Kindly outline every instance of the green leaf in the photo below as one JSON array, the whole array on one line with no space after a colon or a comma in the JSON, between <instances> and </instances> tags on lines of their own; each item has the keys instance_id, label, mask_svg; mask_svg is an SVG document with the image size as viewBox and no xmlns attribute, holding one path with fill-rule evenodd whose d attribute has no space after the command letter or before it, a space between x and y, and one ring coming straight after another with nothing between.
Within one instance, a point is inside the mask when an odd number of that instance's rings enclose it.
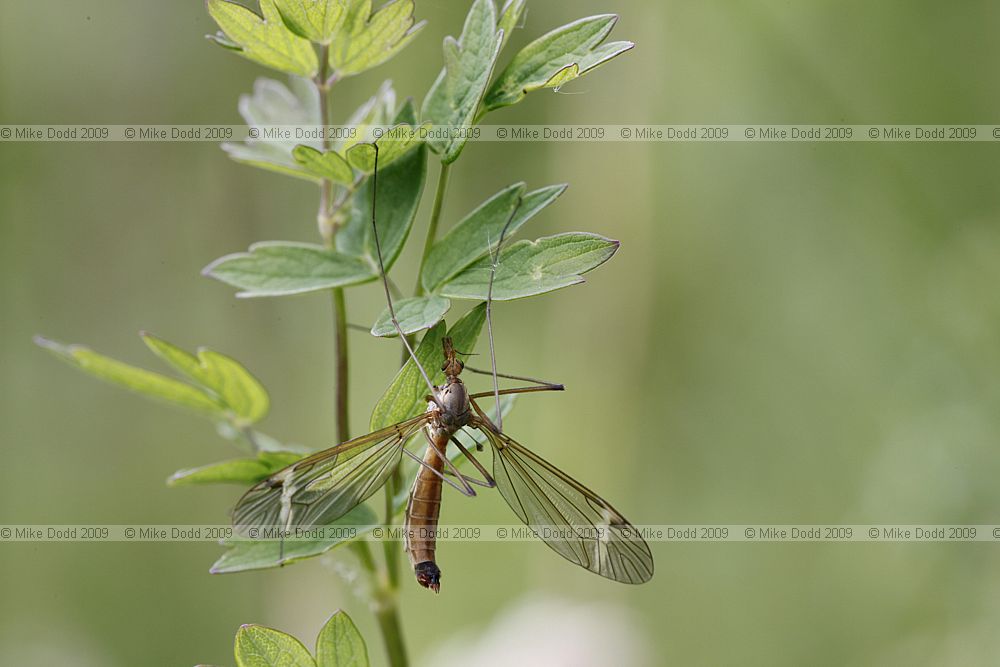
<instances>
[{"instance_id":1,"label":"green leaf","mask_svg":"<svg viewBox=\"0 0 1000 667\"><path fill-rule=\"evenodd\" d=\"M199 349L197 354L200 362L217 380L217 385L212 388L229 408L249 423L255 423L263 418L269 410L269 397L261 383L243 366L232 358L209 349Z\"/></svg>"},{"instance_id":2,"label":"green leaf","mask_svg":"<svg viewBox=\"0 0 1000 667\"><path fill-rule=\"evenodd\" d=\"M252 245L247 253L237 253L221 257L203 269L203 274L219 280L242 290L237 297L283 296L357 284L374 279L377 275L371 267L357 258L313 244L286 242L263 242Z\"/></svg>"},{"instance_id":3,"label":"green leaf","mask_svg":"<svg viewBox=\"0 0 1000 667\"><path fill-rule=\"evenodd\" d=\"M204 415L216 418L225 418L226 407L219 399L200 389L166 376L121 362L97 353L86 347L78 345L65 345L40 337L35 337L36 344L54 353L59 357L91 375L146 396L172 404L194 410Z\"/></svg>"},{"instance_id":4,"label":"green leaf","mask_svg":"<svg viewBox=\"0 0 1000 667\"><path fill-rule=\"evenodd\" d=\"M312 175L322 179L327 179L347 185L353 184L354 176L352 168L342 156L332 150L323 152L306 145L296 145L292 152L295 162Z\"/></svg>"},{"instance_id":5,"label":"green leaf","mask_svg":"<svg viewBox=\"0 0 1000 667\"><path fill-rule=\"evenodd\" d=\"M544 293L583 282L581 275L604 263L618 250L619 242L594 234L575 232L541 238L535 241L518 241L501 252L492 294L494 300L510 300ZM491 268L490 257L484 257L442 286L437 293L453 298L472 299L483 299L487 297Z\"/></svg>"},{"instance_id":6,"label":"green leaf","mask_svg":"<svg viewBox=\"0 0 1000 667\"><path fill-rule=\"evenodd\" d=\"M399 325L405 335L429 328L439 322L447 312L451 305L449 300L435 295L407 298L395 302L394 307ZM392 323L390 311L386 308L376 321L371 330L372 335L380 337L393 337L399 335Z\"/></svg>"},{"instance_id":7,"label":"green leaf","mask_svg":"<svg viewBox=\"0 0 1000 667\"><path fill-rule=\"evenodd\" d=\"M372 509L362 503L328 526L319 526L314 528L321 534L317 539L286 539L283 545L279 541L235 539L226 542L227 551L211 566L210 573L221 574L271 568L322 554L339 545L361 536L380 524L380 520ZM308 534L315 529L305 529ZM349 528L357 529L352 531L344 530Z\"/></svg>"},{"instance_id":8,"label":"green leaf","mask_svg":"<svg viewBox=\"0 0 1000 667\"><path fill-rule=\"evenodd\" d=\"M475 0L467 16L461 36L457 41L452 36L444 39L444 54L445 66L433 84L424 101L422 109L422 119L438 127L459 126L471 126L493 71L501 45L502 32L497 30L497 15L493 0ZM457 159L467 140L466 133L458 133L449 138L435 139L429 142L436 152L440 153L442 162L450 163Z\"/></svg>"},{"instance_id":9,"label":"green leaf","mask_svg":"<svg viewBox=\"0 0 1000 667\"><path fill-rule=\"evenodd\" d=\"M225 0L207 0L208 11L230 41L240 47L239 53L249 59L271 68L306 77L314 76L319 68L315 52L309 41L295 35L285 26L273 0L259 0L263 18L244 6Z\"/></svg>"},{"instance_id":10,"label":"green leaf","mask_svg":"<svg viewBox=\"0 0 1000 667\"><path fill-rule=\"evenodd\" d=\"M592 70L618 55L633 48L634 44L628 41L614 42L599 46L611 31L618 19L617 15L608 14L583 18L558 28L533 41L519 52L496 79L485 97L484 106L487 111L515 104L531 91L547 87L556 88Z\"/></svg>"},{"instance_id":11,"label":"green leaf","mask_svg":"<svg viewBox=\"0 0 1000 667\"><path fill-rule=\"evenodd\" d=\"M409 124L402 123L387 130L375 143L378 147L378 163L379 169L386 167L412 150L420 146L423 140L423 133L430 124L425 124L419 127L415 127ZM371 143L357 143L348 150L346 154L347 161L355 168L368 174L372 173L375 168L375 150Z\"/></svg>"},{"instance_id":12,"label":"green leaf","mask_svg":"<svg viewBox=\"0 0 1000 667\"><path fill-rule=\"evenodd\" d=\"M407 105L395 116L396 94L390 80L386 80L381 85L377 92L363 104L359 106L344 124L356 130L348 136L334 142L333 149L343 155L354 145L361 142L370 140L374 126L380 126L395 122L406 122L412 125L416 123L406 110Z\"/></svg>"},{"instance_id":13,"label":"green leaf","mask_svg":"<svg viewBox=\"0 0 1000 667\"><path fill-rule=\"evenodd\" d=\"M372 0L347 0L347 10L344 18L332 40L329 55L329 62L336 77L344 77L358 74L386 62L407 45L425 25L423 21L415 25L413 16L414 6L413 0L392 0L372 15Z\"/></svg>"},{"instance_id":14,"label":"green leaf","mask_svg":"<svg viewBox=\"0 0 1000 667\"><path fill-rule=\"evenodd\" d=\"M421 277L422 284L428 292L432 292L477 260L495 249L505 225L510 221L505 240L511 238L521 226L562 194L567 186L563 184L548 186L524 195L525 183L516 183L502 190L471 212L433 246L425 264ZM512 219L511 213L517 209Z\"/></svg>"},{"instance_id":15,"label":"green leaf","mask_svg":"<svg viewBox=\"0 0 1000 667\"><path fill-rule=\"evenodd\" d=\"M299 36L320 44L328 44L340 26L346 14L344 0L274 0L285 24L290 30Z\"/></svg>"},{"instance_id":16,"label":"green leaf","mask_svg":"<svg viewBox=\"0 0 1000 667\"><path fill-rule=\"evenodd\" d=\"M195 356L164 340L142 331L141 336L149 348L162 359L218 397L227 408L249 423L255 423L263 418L269 410L269 397L263 385L242 365L230 357L206 348L199 348Z\"/></svg>"},{"instance_id":17,"label":"green leaf","mask_svg":"<svg viewBox=\"0 0 1000 667\"><path fill-rule=\"evenodd\" d=\"M242 625L237 633L235 641L235 656L238 667L316 667L316 663L302 643L292 636L270 628L258 625Z\"/></svg>"},{"instance_id":18,"label":"green leaf","mask_svg":"<svg viewBox=\"0 0 1000 667\"><path fill-rule=\"evenodd\" d=\"M522 15L526 4L526 0L508 0L504 5L500 13L500 17L498 21L498 28L503 29L503 36L501 42L501 49L505 46L514 29L517 27Z\"/></svg>"},{"instance_id":19,"label":"green leaf","mask_svg":"<svg viewBox=\"0 0 1000 667\"><path fill-rule=\"evenodd\" d=\"M293 159L292 151L296 145L305 144L317 149L322 147L320 141L304 141L296 139L265 140L266 128L271 126L290 125L314 126L320 124L319 102L315 87L307 80L297 77L290 77L290 88L277 80L262 78L256 80L252 94L240 96L239 112L251 129L257 131L259 139L248 138L244 143L225 143L221 146L234 161L287 175L318 182L318 178L307 171Z\"/></svg>"},{"instance_id":20,"label":"green leaf","mask_svg":"<svg viewBox=\"0 0 1000 667\"><path fill-rule=\"evenodd\" d=\"M399 255L412 227L423 191L426 168L426 148L420 147L383 169L380 162L377 181L376 223L386 271L390 269ZM343 254L352 256L365 265L373 276L379 276L377 256L371 222L372 182L370 177L356 192L352 198L352 205L348 219L336 236L337 249Z\"/></svg>"},{"instance_id":21,"label":"green leaf","mask_svg":"<svg viewBox=\"0 0 1000 667\"><path fill-rule=\"evenodd\" d=\"M318 667L368 667L369 663L367 649L364 640L351 619L345 612L338 610L331 617L321 630L317 638L316 653Z\"/></svg>"},{"instance_id":22,"label":"green leaf","mask_svg":"<svg viewBox=\"0 0 1000 667\"><path fill-rule=\"evenodd\" d=\"M400 370L374 408L369 426L372 431L394 424L421 413L426 409L425 397L429 390L411 357ZM436 385L444 381L444 373L440 370L443 357L442 339L445 335L445 322L440 322L425 334L415 353L432 382ZM485 303L481 303L471 310L448 331L456 350L463 352L472 352L485 321Z\"/></svg>"},{"instance_id":23,"label":"green leaf","mask_svg":"<svg viewBox=\"0 0 1000 667\"><path fill-rule=\"evenodd\" d=\"M253 458L242 458L223 461L199 467L176 471L167 481L167 486L172 487L220 483L253 484L302 458L302 455L292 452L262 452Z\"/></svg>"}]
</instances>

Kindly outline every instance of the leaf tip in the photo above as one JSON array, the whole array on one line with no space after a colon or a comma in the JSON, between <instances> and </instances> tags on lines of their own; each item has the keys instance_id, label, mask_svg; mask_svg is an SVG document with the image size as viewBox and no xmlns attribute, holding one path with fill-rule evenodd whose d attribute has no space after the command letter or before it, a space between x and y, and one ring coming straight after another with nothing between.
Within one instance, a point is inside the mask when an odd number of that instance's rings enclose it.
<instances>
[{"instance_id":1,"label":"leaf tip","mask_svg":"<svg viewBox=\"0 0 1000 667\"><path fill-rule=\"evenodd\" d=\"M200 272L202 276L215 279L219 279L214 272L217 267L225 262L238 256L244 253L234 253L217 258L204 267Z\"/></svg>"},{"instance_id":2,"label":"leaf tip","mask_svg":"<svg viewBox=\"0 0 1000 667\"><path fill-rule=\"evenodd\" d=\"M33 343L38 346L44 348L52 350L56 350L59 345L52 340L44 337L44 336L36 334L32 338Z\"/></svg>"}]
</instances>

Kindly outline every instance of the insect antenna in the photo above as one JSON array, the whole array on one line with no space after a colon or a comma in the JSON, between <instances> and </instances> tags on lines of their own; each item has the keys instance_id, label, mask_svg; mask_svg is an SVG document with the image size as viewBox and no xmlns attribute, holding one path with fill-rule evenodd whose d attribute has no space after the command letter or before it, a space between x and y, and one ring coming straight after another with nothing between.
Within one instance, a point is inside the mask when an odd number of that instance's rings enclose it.
<instances>
[{"instance_id":1,"label":"insect antenna","mask_svg":"<svg viewBox=\"0 0 1000 667\"><path fill-rule=\"evenodd\" d=\"M492 298L495 279L501 248L507 232L522 202L520 195L502 230L495 249L491 253L491 269L486 304L486 320L491 360L494 394L496 410L496 425L498 430L502 432L502 415L495 349L494 339L492 327ZM488 250L490 244L488 238Z\"/></svg>"},{"instance_id":2,"label":"insect antenna","mask_svg":"<svg viewBox=\"0 0 1000 667\"><path fill-rule=\"evenodd\" d=\"M380 274L392 323L404 345L410 357L419 370L429 389L430 395L434 402L438 403L434 386L425 370L417 358L407 338L398 322L394 308L388 280L386 273L378 235L376 220L378 157L379 149L377 143L371 143L375 152L374 167L372 174L372 215L371 219L373 236L375 242Z\"/></svg>"}]
</instances>

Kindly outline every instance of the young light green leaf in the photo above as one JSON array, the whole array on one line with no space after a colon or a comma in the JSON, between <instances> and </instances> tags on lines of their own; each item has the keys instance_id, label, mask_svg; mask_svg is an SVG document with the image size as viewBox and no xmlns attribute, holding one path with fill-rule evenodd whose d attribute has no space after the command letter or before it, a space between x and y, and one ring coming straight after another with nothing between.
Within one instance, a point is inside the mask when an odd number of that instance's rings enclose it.
<instances>
[{"instance_id":1,"label":"young light green leaf","mask_svg":"<svg viewBox=\"0 0 1000 667\"><path fill-rule=\"evenodd\" d=\"M563 184L548 186L524 195L525 183L516 183L502 190L482 204L464 218L433 246L422 271L421 281L426 291L432 292L476 261L494 250L506 225L510 220L505 239L511 238L525 222L554 201L564 192L567 186Z\"/></svg>"},{"instance_id":2,"label":"young light green leaf","mask_svg":"<svg viewBox=\"0 0 1000 667\"><path fill-rule=\"evenodd\" d=\"M193 380L204 388L208 389L218 396L213 388L219 384L218 379L214 374L213 370L203 365L197 356L165 340L143 331L139 335L150 350L162 360Z\"/></svg>"},{"instance_id":3,"label":"young light green leaf","mask_svg":"<svg viewBox=\"0 0 1000 667\"><path fill-rule=\"evenodd\" d=\"M290 30L299 36L320 44L328 44L340 26L346 14L345 0L274 0L285 24Z\"/></svg>"},{"instance_id":4,"label":"young light green leaf","mask_svg":"<svg viewBox=\"0 0 1000 667\"><path fill-rule=\"evenodd\" d=\"M280 173L317 182L318 177L308 172L293 159L292 150L296 145L305 144L317 149L322 147L318 140L279 139L269 135L268 127L286 125L298 125L311 126L320 124L319 103L315 86L300 77L290 77L290 88L277 80L262 78L256 80L252 94L240 96L239 112L251 129L257 133L258 139L248 138L245 143L225 143L221 146L234 161Z\"/></svg>"},{"instance_id":5,"label":"young light green leaf","mask_svg":"<svg viewBox=\"0 0 1000 667\"><path fill-rule=\"evenodd\" d=\"M390 269L398 257L413 224L421 198L426 172L426 149L422 146L405 155L384 169L380 161L377 179L376 223L386 272ZM351 201L352 205L348 219L336 236L337 249L343 254L352 256L365 265L374 277L380 274L372 227L372 181L370 177L354 194Z\"/></svg>"},{"instance_id":6,"label":"young light green leaf","mask_svg":"<svg viewBox=\"0 0 1000 667\"><path fill-rule=\"evenodd\" d=\"M500 12L500 17L498 21L498 28L503 30L503 36L501 42L501 49L505 46L514 29L517 27L522 15L526 4L526 0L507 0Z\"/></svg>"},{"instance_id":7,"label":"young light green leaf","mask_svg":"<svg viewBox=\"0 0 1000 667\"><path fill-rule=\"evenodd\" d=\"M371 140L373 126L379 126L388 124L392 122L405 122L400 117L393 121L395 116L396 96L391 80L386 80L380 86L377 93L356 109L344 124L353 130L339 139L335 140L332 147L337 152L343 155L353 146L358 143ZM404 120L412 125L414 120Z\"/></svg>"},{"instance_id":8,"label":"young light green leaf","mask_svg":"<svg viewBox=\"0 0 1000 667\"><path fill-rule=\"evenodd\" d=\"M314 76L319 66L315 52L309 41L294 34L285 26L273 0L259 0L263 17L237 3L226 0L207 0L208 11L230 41L240 47L239 53L249 59L271 68L306 77Z\"/></svg>"},{"instance_id":9,"label":"young light green leaf","mask_svg":"<svg viewBox=\"0 0 1000 667\"><path fill-rule=\"evenodd\" d=\"M425 22L414 24L413 12L414 6L413 0L392 0L372 15L372 0L346 0L347 6L345 17L332 39L329 54L329 62L336 77L344 77L358 74L386 62L407 45L424 26Z\"/></svg>"},{"instance_id":10,"label":"young light green leaf","mask_svg":"<svg viewBox=\"0 0 1000 667\"><path fill-rule=\"evenodd\" d=\"M302 455L292 452L262 452L255 457L232 459L194 468L179 470L168 478L166 486L173 487L206 484L222 483L253 484L302 458Z\"/></svg>"},{"instance_id":11,"label":"young light green leaf","mask_svg":"<svg viewBox=\"0 0 1000 667\"><path fill-rule=\"evenodd\" d=\"M317 637L316 652L316 659L319 667L368 667L369 663L367 648L363 638L350 618L345 612L337 610L324 626Z\"/></svg>"},{"instance_id":12,"label":"young light green leaf","mask_svg":"<svg viewBox=\"0 0 1000 667\"><path fill-rule=\"evenodd\" d=\"M54 353L59 357L91 375L146 396L193 410L210 417L221 418L225 416L227 408L219 399L198 388L166 376L121 362L97 353L88 348L78 345L65 345L40 337L35 337L36 344Z\"/></svg>"},{"instance_id":13,"label":"young light green leaf","mask_svg":"<svg viewBox=\"0 0 1000 667\"><path fill-rule=\"evenodd\" d=\"M211 388L231 410L248 423L253 424L264 418L269 410L269 396L261 383L242 365L230 357L209 349L198 349L199 362L218 380L218 384Z\"/></svg>"},{"instance_id":14,"label":"young light green leaf","mask_svg":"<svg viewBox=\"0 0 1000 667\"><path fill-rule=\"evenodd\" d=\"M269 397L263 385L242 365L230 357L205 348L199 348L195 356L164 340L142 331L141 336L148 347L158 356L220 399L224 405L236 415L251 424L261 420L267 414L269 407Z\"/></svg>"},{"instance_id":15,"label":"young light green leaf","mask_svg":"<svg viewBox=\"0 0 1000 667\"><path fill-rule=\"evenodd\" d=\"M372 280L378 275L371 266L354 257L313 244L286 242L263 242L252 245L247 253L237 253L221 257L203 269L203 274L241 289L237 297L283 296L357 284Z\"/></svg>"},{"instance_id":16,"label":"young light green leaf","mask_svg":"<svg viewBox=\"0 0 1000 667\"><path fill-rule=\"evenodd\" d=\"M497 15L493 0L475 0L467 16L461 36L457 41L451 36L445 38L443 47L445 66L433 84L424 101L422 109L422 119L440 127L472 125L494 68L501 45L503 33L497 29ZM457 159L467 140L467 133L454 133L448 138L436 138L429 141L433 149L441 154L441 161L447 164Z\"/></svg>"},{"instance_id":17,"label":"young light green leaf","mask_svg":"<svg viewBox=\"0 0 1000 667\"><path fill-rule=\"evenodd\" d=\"M608 14L583 18L549 32L529 44L516 55L494 82L484 100L484 109L488 111L518 103L528 92L547 87L558 87L592 70L618 55L634 47L633 42L621 41L599 46L611 31L618 19L617 15Z\"/></svg>"},{"instance_id":18,"label":"young light green leaf","mask_svg":"<svg viewBox=\"0 0 1000 667\"><path fill-rule=\"evenodd\" d=\"M421 413L426 409L425 396L429 390L411 357L400 370L374 408L370 422L370 427L372 431L394 424ZM440 384L444 379L444 373L440 370L443 357L442 341L446 331L445 322L440 322L425 334L415 353L433 383ZM461 352L472 352L485 321L485 303L478 305L461 318L448 332L456 349Z\"/></svg>"},{"instance_id":19,"label":"young light green leaf","mask_svg":"<svg viewBox=\"0 0 1000 667\"><path fill-rule=\"evenodd\" d=\"M574 232L541 238L535 241L520 241L509 246L501 252L494 282L492 295L494 300L511 300L545 293L585 281L581 275L606 262L618 250L619 242L594 234ZM487 297L491 268L490 257L485 257L444 284L437 292L443 296L466 299L483 299Z\"/></svg>"},{"instance_id":20,"label":"young light green leaf","mask_svg":"<svg viewBox=\"0 0 1000 667\"><path fill-rule=\"evenodd\" d=\"M242 625L237 633L235 641L235 656L238 667L316 667L316 663L302 643L290 635L270 628L258 625Z\"/></svg>"},{"instance_id":21,"label":"young light green leaf","mask_svg":"<svg viewBox=\"0 0 1000 667\"><path fill-rule=\"evenodd\" d=\"M322 554L339 545L362 536L381 523L374 510L362 503L331 524L308 529L309 533L304 535L305 539L288 539L282 543L276 540L250 539L235 539L224 542L228 550L211 566L210 573L220 574L272 568Z\"/></svg>"},{"instance_id":22,"label":"young light green leaf","mask_svg":"<svg viewBox=\"0 0 1000 667\"><path fill-rule=\"evenodd\" d=\"M312 175L322 179L328 179L348 186L353 182L354 176L352 168L342 156L332 150L323 152L306 145L297 145L292 152L295 162Z\"/></svg>"},{"instance_id":23,"label":"young light green leaf","mask_svg":"<svg viewBox=\"0 0 1000 667\"><path fill-rule=\"evenodd\" d=\"M423 134L429 126L429 123L418 127L403 123L389 129L375 142L378 147L378 165L380 169L388 166L401 157L421 144ZM367 174L373 173L375 166L375 150L371 143L357 143L347 151L346 157L351 166Z\"/></svg>"},{"instance_id":24,"label":"young light green leaf","mask_svg":"<svg viewBox=\"0 0 1000 667\"><path fill-rule=\"evenodd\" d=\"M451 305L449 300L435 295L406 298L395 302L394 307L399 325L405 335L429 328L439 322L447 312ZM399 336L391 320L390 312L387 307L376 321L371 330L372 335L379 337L390 337Z\"/></svg>"}]
</instances>

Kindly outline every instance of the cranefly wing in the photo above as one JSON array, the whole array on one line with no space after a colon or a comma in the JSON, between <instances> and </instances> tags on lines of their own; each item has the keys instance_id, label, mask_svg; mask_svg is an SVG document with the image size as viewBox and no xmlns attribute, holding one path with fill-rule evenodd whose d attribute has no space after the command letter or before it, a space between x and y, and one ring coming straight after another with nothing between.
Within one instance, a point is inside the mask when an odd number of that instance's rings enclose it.
<instances>
[{"instance_id":1,"label":"cranefly wing","mask_svg":"<svg viewBox=\"0 0 1000 667\"><path fill-rule=\"evenodd\" d=\"M251 528L276 528L285 530L295 526L304 527L330 524L367 498L384 484L399 463L405 444L430 418L425 414L346 442L298 461L264 479L244 494L233 509L233 524L238 534L247 535Z\"/></svg>"},{"instance_id":2,"label":"cranefly wing","mask_svg":"<svg viewBox=\"0 0 1000 667\"><path fill-rule=\"evenodd\" d=\"M484 426L479 429L486 434L494 448L494 478L504 498L518 516L555 551L569 560L599 575L624 583L638 584L649 580L653 573L653 560L649 547L632 525L607 502L578 482L504 434L498 434Z\"/></svg>"}]
</instances>

